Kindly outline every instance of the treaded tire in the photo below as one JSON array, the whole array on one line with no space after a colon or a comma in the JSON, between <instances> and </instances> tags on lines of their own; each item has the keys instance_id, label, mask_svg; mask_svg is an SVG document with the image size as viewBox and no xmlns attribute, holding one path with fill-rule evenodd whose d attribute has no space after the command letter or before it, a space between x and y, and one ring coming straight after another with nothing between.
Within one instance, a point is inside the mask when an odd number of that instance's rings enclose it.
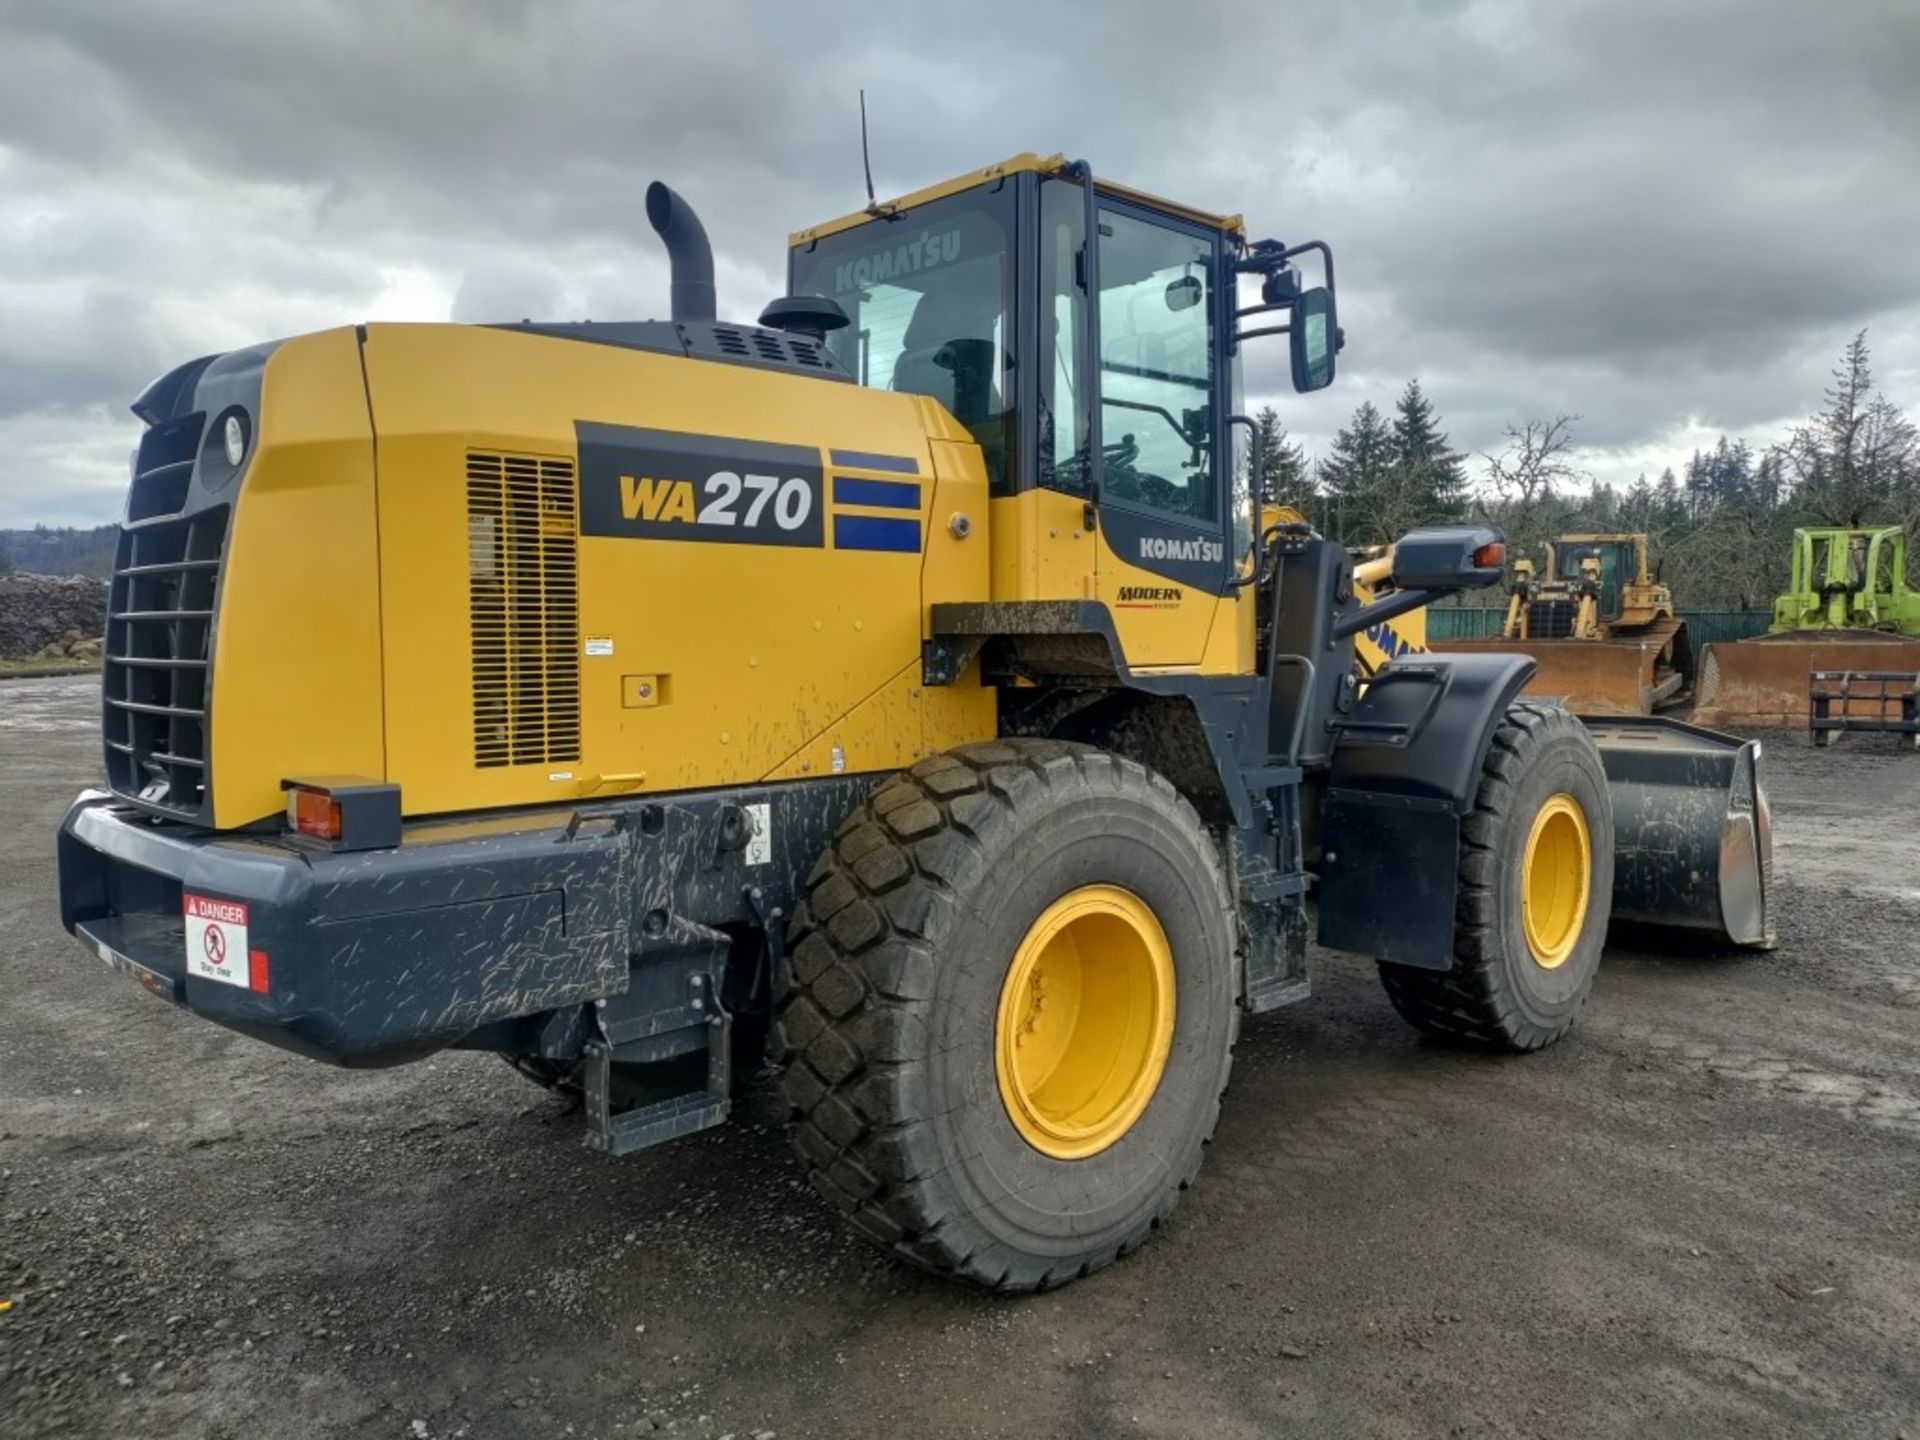
<instances>
[{"instance_id":1,"label":"treaded tire","mask_svg":"<svg viewBox=\"0 0 1920 1440\"><path fill-rule=\"evenodd\" d=\"M1125 758L1064 741L1017 739L960 747L891 778L844 825L811 874L791 927L775 1031L792 1142L810 1182L865 1236L918 1268L1006 1292L1049 1288L1100 1268L1146 1241L1196 1174L1216 1120L1238 1029L1236 929L1216 849L1194 811L1166 779ZM1174 960L1174 1030L1166 1065L1144 1111L1113 1144L1081 1160L1058 1160L1025 1142L1007 1113L995 1073L996 1012L1013 954L1038 915L1066 892L1093 884L1122 886L1147 904L1163 928Z\"/></svg>"},{"instance_id":2,"label":"treaded tire","mask_svg":"<svg viewBox=\"0 0 1920 1440\"><path fill-rule=\"evenodd\" d=\"M1442 971L1380 963L1381 981L1396 1010L1415 1027L1436 1038L1484 1048L1519 1052L1539 1049L1568 1033L1588 997L1601 957L1611 906L1614 867L1612 806L1602 761L1584 726L1560 705L1523 699L1511 704L1496 730L1483 765L1473 808L1462 822L1452 968ZM1521 873L1529 828L1541 807L1553 794L1569 793L1584 812L1590 838L1589 901L1580 937L1561 966L1548 970L1532 960L1523 929Z\"/></svg>"}]
</instances>

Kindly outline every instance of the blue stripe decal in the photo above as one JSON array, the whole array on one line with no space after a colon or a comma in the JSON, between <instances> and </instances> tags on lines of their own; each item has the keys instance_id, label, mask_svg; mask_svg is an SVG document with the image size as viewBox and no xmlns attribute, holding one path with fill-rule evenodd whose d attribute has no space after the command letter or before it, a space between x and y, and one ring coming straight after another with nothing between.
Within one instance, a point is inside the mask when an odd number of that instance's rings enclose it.
<instances>
[{"instance_id":1,"label":"blue stripe decal","mask_svg":"<svg viewBox=\"0 0 1920 1440\"><path fill-rule=\"evenodd\" d=\"M920 522L915 520L838 514L833 517L835 549L917 553L921 547Z\"/></svg>"},{"instance_id":2,"label":"blue stripe decal","mask_svg":"<svg viewBox=\"0 0 1920 1440\"><path fill-rule=\"evenodd\" d=\"M918 484L835 476L833 483L833 500L838 504L912 510L917 511L920 505L920 488Z\"/></svg>"},{"instance_id":3,"label":"blue stripe decal","mask_svg":"<svg viewBox=\"0 0 1920 1440\"><path fill-rule=\"evenodd\" d=\"M918 474L920 469L918 461L914 458L868 452L830 449L831 462L834 466L911 474Z\"/></svg>"}]
</instances>

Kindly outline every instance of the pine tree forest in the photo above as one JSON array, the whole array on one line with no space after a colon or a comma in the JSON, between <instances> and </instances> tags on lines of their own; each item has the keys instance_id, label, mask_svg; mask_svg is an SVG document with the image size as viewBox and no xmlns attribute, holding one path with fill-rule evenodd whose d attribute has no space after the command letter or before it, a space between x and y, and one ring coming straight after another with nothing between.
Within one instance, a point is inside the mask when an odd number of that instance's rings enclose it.
<instances>
[{"instance_id":1,"label":"pine tree forest","mask_svg":"<svg viewBox=\"0 0 1920 1440\"><path fill-rule=\"evenodd\" d=\"M1865 332L1848 343L1814 414L1765 450L1729 436L1623 488L1595 480L1579 463L1579 415L1568 413L1510 424L1499 449L1471 458L1450 446L1440 416L1416 379L1409 381L1389 415L1368 401L1358 407L1324 456L1309 459L1270 406L1257 413L1257 438L1268 495L1297 509L1320 530L1352 546L1384 544L1420 523L1483 519L1503 527L1513 552L1538 556L1543 543L1558 534L1588 531L1645 531L1656 570L1684 609L1764 610L1787 585L1791 534L1796 527L1902 525L1920 537L1920 431L1904 407L1875 388ZM1920 540L1909 562L1920 569Z\"/></svg>"}]
</instances>

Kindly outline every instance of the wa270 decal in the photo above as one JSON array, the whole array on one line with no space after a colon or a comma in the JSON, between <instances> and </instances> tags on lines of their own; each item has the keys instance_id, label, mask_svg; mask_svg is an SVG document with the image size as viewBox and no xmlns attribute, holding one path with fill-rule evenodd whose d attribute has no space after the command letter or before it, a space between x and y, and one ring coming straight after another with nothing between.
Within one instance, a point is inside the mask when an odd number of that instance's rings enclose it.
<instances>
[{"instance_id":1,"label":"wa270 decal","mask_svg":"<svg viewBox=\"0 0 1920 1440\"><path fill-rule=\"evenodd\" d=\"M579 447L580 530L583 535L820 547L824 542L821 458L816 448L582 421L575 423Z\"/></svg>"}]
</instances>

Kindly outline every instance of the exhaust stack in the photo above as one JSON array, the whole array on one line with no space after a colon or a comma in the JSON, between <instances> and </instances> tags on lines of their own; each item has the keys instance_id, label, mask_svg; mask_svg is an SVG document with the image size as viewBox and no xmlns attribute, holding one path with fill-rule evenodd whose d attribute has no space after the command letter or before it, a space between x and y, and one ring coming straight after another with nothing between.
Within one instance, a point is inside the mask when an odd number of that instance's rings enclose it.
<instances>
[{"instance_id":1,"label":"exhaust stack","mask_svg":"<svg viewBox=\"0 0 1920 1440\"><path fill-rule=\"evenodd\" d=\"M671 267L670 314L673 321L711 322L717 318L712 250L703 226L692 207L667 185L656 180L649 185L645 199L647 217L667 248Z\"/></svg>"}]
</instances>

